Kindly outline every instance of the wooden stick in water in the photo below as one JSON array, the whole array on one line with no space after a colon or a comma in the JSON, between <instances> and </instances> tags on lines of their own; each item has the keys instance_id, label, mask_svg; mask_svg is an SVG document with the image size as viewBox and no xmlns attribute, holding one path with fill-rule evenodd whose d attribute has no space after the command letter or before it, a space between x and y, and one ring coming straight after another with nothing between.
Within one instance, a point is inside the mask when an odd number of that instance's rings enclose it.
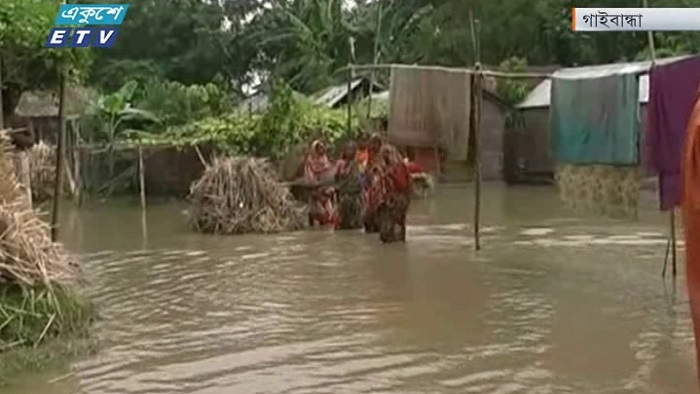
<instances>
[{"instance_id":1,"label":"wooden stick in water","mask_svg":"<svg viewBox=\"0 0 700 394\"><path fill-rule=\"evenodd\" d=\"M675 278L677 275L677 244L676 237L675 214L675 207L672 207L670 211L670 234L672 269L672 276Z\"/></svg>"},{"instance_id":2,"label":"wooden stick in water","mask_svg":"<svg viewBox=\"0 0 700 394\"><path fill-rule=\"evenodd\" d=\"M474 214L474 234L475 250L481 250L480 235L480 216L481 194L481 124L482 76L478 73L474 75L474 83L472 87L473 94L472 97L474 102L473 107L473 127L475 156L474 165L474 182L475 187ZM476 69L480 69L480 65L477 62Z\"/></svg>"},{"instance_id":3,"label":"wooden stick in water","mask_svg":"<svg viewBox=\"0 0 700 394\"><path fill-rule=\"evenodd\" d=\"M138 164L139 172L140 199L142 211L146 211L146 202L145 179L145 172L144 165L143 150L141 144L138 147L138 154L139 166Z\"/></svg>"},{"instance_id":4,"label":"wooden stick in water","mask_svg":"<svg viewBox=\"0 0 700 394\"><path fill-rule=\"evenodd\" d=\"M61 192L63 181L65 130L65 112L66 90L66 66L65 62L61 62L60 66L59 75L60 80L59 91L58 122L59 122L58 135L58 141L56 151L56 156L55 175L51 222L51 237L52 241L56 242L58 238L58 226Z\"/></svg>"},{"instance_id":5,"label":"wooden stick in water","mask_svg":"<svg viewBox=\"0 0 700 394\"><path fill-rule=\"evenodd\" d=\"M146 204L145 174L145 168L143 154L143 149L141 145L138 146L139 174L140 194L140 198L142 213L141 217L142 235L142 239L145 245L147 241L147 227Z\"/></svg>"}]
</instances>

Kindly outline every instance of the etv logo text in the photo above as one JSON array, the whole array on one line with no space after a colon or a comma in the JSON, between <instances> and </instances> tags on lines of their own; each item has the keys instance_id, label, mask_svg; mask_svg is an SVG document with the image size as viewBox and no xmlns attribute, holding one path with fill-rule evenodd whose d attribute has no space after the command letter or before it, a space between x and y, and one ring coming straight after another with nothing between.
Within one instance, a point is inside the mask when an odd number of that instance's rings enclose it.
<instances>
[{"instance_id":1,"label":"etv logo text","mask_svg":"<svg viewBox=\"0 0 700 394\"><path fill-rule=\"evenodd\" d=\"M112 47L118 34L118 27L105 25L121 25L130 4L86 4L82 5L72 4L63 4L53 24L58 26L73 25L96 25L100 27L55 27L50 30L45 46L49 48L67 47Z\"/></svg>"}]
</instances>

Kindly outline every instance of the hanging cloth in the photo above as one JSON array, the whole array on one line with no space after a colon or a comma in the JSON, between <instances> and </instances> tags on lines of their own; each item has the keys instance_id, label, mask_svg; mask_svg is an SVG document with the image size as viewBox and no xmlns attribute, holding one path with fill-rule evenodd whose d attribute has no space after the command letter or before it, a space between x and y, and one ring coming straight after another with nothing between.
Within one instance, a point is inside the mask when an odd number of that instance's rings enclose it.
<instances>
[{"instance_id":1,"label":"hanging cloth","mask_svg":"<svg viewBox=\"0 0 700 394\"><path fill-rule=\"evenodd\" d=\"M638 119L639 103L638 80L635 75L624 74L590 79L553 79L551 91L552 112L553 150L559 162L569 164L597 164L630 165L639 163L638 145L639 135L639 124Z\"/></svg>"},{"instance_id":2,"label":"hanging cloth","mask_svg":"<svg viewBox=\"0 0 700 394\"><path fill-rule=\"evenodd\" d=\"M578 213L598 215L619 219L636 219L638 215L638 196L640 188L639 166L589 165L581 165L561 164L556 168L555 177L559 194L566 207Z\"/></svg>"},{"instance_id":3,"label":"hanging cloth","mask_svg":"<svg viewBox=\"0 0 700 394\"><path fill-rule=\"evenodd\" d=\"M391 70L390 93L390 108L388 134L389 139L393 144L418 148L437 147L446 147L449 157L459 160L467 160L469 148L469 126L471 86L471 74L465 70L421 67L417 66L393 66Z\"/></svg>"},{"instance_id":4,"label":"hanging cloth","mask_svg":"<svg viewBox=\"0 0 700 394\"><path fill-rule=\"evenodd\" d=\"M680 204L680 164L687 124L695 103L697 88L700 84L700 55L691 58L652 68L649 74L649 100L647 110L647 128L645 142L645 148L650 170L658 176L660 210L668 210Z\"/></svg>"}]
</instances>

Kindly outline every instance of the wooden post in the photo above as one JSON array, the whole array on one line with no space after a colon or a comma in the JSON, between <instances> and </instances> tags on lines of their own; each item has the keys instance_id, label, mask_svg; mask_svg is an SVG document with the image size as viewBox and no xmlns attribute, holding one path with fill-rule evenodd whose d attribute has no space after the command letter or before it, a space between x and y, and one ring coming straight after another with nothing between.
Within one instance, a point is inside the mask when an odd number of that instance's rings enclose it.
<instances>
[{"instance_id":1,"label":"wooden post","mask_svg":"<svg viewBox=\"0 0 700 394\"><path fill-rule=\"evenodd\" d=\"M58 224L60 204L61 192L63 181L65 130L65 116L66 84L66 62L59 62L59 92L58 115L59 128L58 129L56 157L55 174L54 191L51 221L51 237L52 241L56 242L58 238Z\"/></svg>"},{"instance_id":2,"label":"wooden post","mask_svg":"<svg viewBox=\"0 0 700 394\"><path fill-rule=\"evenodd\" d=\"M144 165L143 150L141 144L138 147L138 164L139 174L140 196L141 207L144 212L146 209L146 202L145 179L145 172Z\"/></svg>"},{"instance_id":3,"label":"wooden post","mask_svg":"<svg viewBox=\"0 0 700 394\"><path fill-rule=\"evenodd\" d=\"M669 222L670 226L669 230L670 236L670 244L672 263L672 276L675 278L677 274L677 244L676 237L675 214L675 206L669 210ZM648 44L653 67L656 59L655 44L652 30L647 31ZM648 9L648 0L643 0L643 7ZM665 267L663 271L662 277L665 275Z\"/></svg>"},{"instance_id":4,"label":"wooden post","mask_svg":"<svg viewBox=\"0 0 700 394\"><path fill-rule=\"evenodd\" d=\"M377 64L379 55L379 37L381 30L382 12L383 2L379 1L377 5L378 9L377 14L376 26L374 39L373 56L373 64ZM367 118L371 119L372 100L373 90L375 78L375 70L374 68L370 70L370 75L369 92L368 101Z\"/></svg>"},{"instance_id":5,"label":"wooden post","mask_svg":"<svg viewBox=\"0 0 700 394\"><path fill-rule=\"evenodd\" d=\"M675 207L672 207L670 211L670 235L672 266L672 276L675 278L677 275L677 248L675 218Z\"/></svg>"},{"instance_id":6,"label":"wooden post","mask_svg":"<svg viewBox=\"0 0 700 394\"><path fill-rule=\"evenodd\" d=\"M4 109L3 94L3 64L2 55L0 55L0 130L4 129L4 112L3 107Z\"/></svg>"},{"instance_id":7,"label":"wooden post","mask_svg":"<svg viewBox=\"0 0 700 394\"><path fill-rule=\"evenodd\" d=\"M140 200L142 213L141 217L142 235L142 239L145 244L147 241L147 227L146 204L145 174L145 167L144 163L143 150L141 144L138 147L138 168L139 174L140 196Z\"/></svg>"},{"instance_id":8,"label":"wooden post","mask_svg":"<svg viewBox=\"0 0 700 394\"><path fill-rule=\"evenodd\" d=\"M477 30L478 20L475 20L471 9L469 13L470 19L470 27L475 60L474 71L471 89L472 96L471 105L473 112L469 114L472 121L472 127L471 132L474 136L474 166L473 173L475 188L474 215L474 234L475 250L481 250L480 235L480 219L481 197L481 116L482 94L483 73L480 61L480 35Z\"/></svg>"},{"instance_id":9,"label":"wooden post","mask_svg":"<svg viewBox=\"0 0 700 394\"><path fill-rule=\"evenodd\" d=\"M474 74L472 90L473 93L472 98L474 102L472 106L474 112L472 113L473 123L474 147L475 151L474 160L474 182L475 187L474 214L474 232L475 250L481 250L480 237L480 219L481 197L481 118L482 96L482 82L481 67L480 63L475 63L475 69L476 73Z\"/></svg>"},{"instance_id":10,"label":"wooden post","mask_svg":"<svg viewBox=\"0 0 700 394\"><path fill-rule=\"evenodd\" d=\"M352 64L348 64L347 79L347 127L347 135L349 136L352 130L352 106L351 93L352 87L353 69Z\"/></svg>"},{"instance_id":11,"label":"wooden post","mask_svg":"<svg viewBox=\"0 0 700 394\"><path fill-rule=\"evenodd\" d=\"M82 191L81 191L83 183L80 168L81 153L78 148L80 144L80 122L76 121L73 128L74 132L74 142L72 147L73 165L73 178L76 184L76 187L74 197L75 202L80 206L82 202Z\"/></svg>"}]
</instances>

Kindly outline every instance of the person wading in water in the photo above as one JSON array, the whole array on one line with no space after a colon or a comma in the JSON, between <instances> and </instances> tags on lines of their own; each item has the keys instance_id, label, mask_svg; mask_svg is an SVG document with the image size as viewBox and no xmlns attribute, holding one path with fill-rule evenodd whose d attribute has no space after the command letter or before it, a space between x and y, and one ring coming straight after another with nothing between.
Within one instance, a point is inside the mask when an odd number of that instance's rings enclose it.
<instances>
[{"instance_id":1,"label":"person wading in water","mask_svg":"<svg viewBox=\"0 0 700 394\"><path fill-rule=\"evenodd\" d=\"M686 133L686 137L681 169L683 184L682 201L681 203L685 235L687 285L694 331L696 354L696 365L699 382L700 380L700 87L699 87L695 106L690 117Z\"/></svg>"},{"instance_id":2,"label":"person wading in water","mask_svg":"<svg viewBox=\"0 0 700 394\"><path fill-rule=\"evenodd\" d=\"M366 233L375 233L379 231L378 224L376 218L376 211L380 195L377 193L380 189L377 185L381 178L378 173L380 169L378 157L381 148L383 144L383 140L378 134L374 134L369 140L367 151L367 155L363 180L363 197L365 210L363 217L364 228Z\"/></svg>"},{"instance_id":3,"label":"person wading in water","mask_svg":"<svg viewBox=\"0 0 700 394\"><path fill-rule=\"evenodd\" d=\"M336 226L337 229L357 229L362 228L362 213L363 207L360 166L356 159L357 149L357 144L351 141L346 144L337 165L336 181L338 182L339 220Z\"/></svg>"},{"instance_id":4,"label":"person wading in water","mask_svg":"<svg viewBox=\"0 0 700 394\"><path fill-rule=\"evenodd\" d=\"M334 169L327 155L326 147L321 140L315 140L311 146L310 152L308 153L304 169L304 177L306 181L312 188L309 194L309 223L311 227L317 222L322 226L334 226L337 220L336 208L334 199L335 195L335 191L333 187L324 185L327 177L333 174Z\"/></svg>"},{"instance_id":5,"label":"person wading in water","mask_svg":"<svg viewBox=\"0 0 700 394\"><path fill-rule=\"evenodd\" d=\"M381 149L376 167L378 176L375 184L377 199L377 222L379 226L380 240L385 243L401 241L406 242L406 218L408 209L410 205L412 191L411 186L411 178L408 167L397 149L389 144L384 144Z\"/></svg>"}]
</instances>

